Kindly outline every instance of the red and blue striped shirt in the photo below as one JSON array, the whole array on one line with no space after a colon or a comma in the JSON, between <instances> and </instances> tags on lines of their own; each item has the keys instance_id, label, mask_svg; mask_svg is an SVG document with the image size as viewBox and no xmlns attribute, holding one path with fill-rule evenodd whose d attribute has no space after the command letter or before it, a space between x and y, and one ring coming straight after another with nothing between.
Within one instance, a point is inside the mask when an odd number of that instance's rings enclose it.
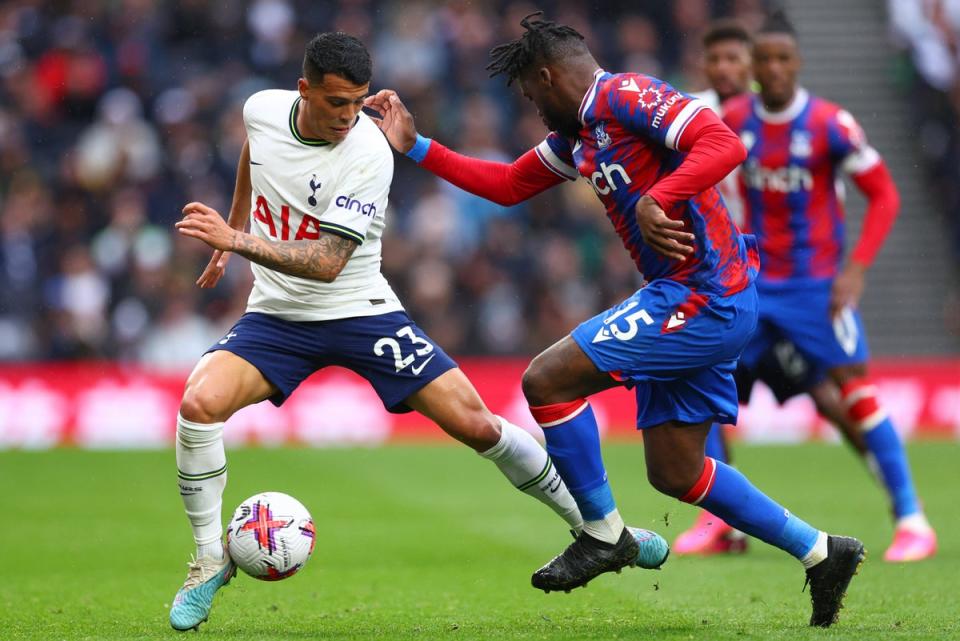
<instances>
[{"instance_id":1,"label":"red and blue striped shirt","mask_svg":"<svg viewBox=\"0 0 960 641\"><path fill-rule=\"evenodd\" d=\"M867 225L853 257L868 265L878 250L896 214L897 204L896 191L876 150L867 143L864 133L854 118L838 106L799 89L790 104L781 112L768 112L757 95L744 95L728 101L724 109L724 120L740 137L749 154L740 174L740 189L744 197L746 226L757 236L762 262L760 281L772 283L828 280L836 276L843 260L845 237L844 207L839 173L841 169L852 175L872 200L867 222L873 217L873 226ZM879 192L881 197L873 198L871 191Z\"/></svg>"}]
</instances>

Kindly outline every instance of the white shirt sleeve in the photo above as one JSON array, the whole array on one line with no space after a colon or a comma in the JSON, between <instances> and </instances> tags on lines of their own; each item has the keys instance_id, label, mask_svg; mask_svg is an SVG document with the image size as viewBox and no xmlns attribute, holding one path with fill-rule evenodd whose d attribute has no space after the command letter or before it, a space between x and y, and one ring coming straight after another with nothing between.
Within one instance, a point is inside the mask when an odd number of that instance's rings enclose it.
<instances>
[{"instance_id":1,"label":"white shirt sleeve","mask_svg":"<svg viewBox=\"0 0 960 641\"><path fill-rule=\"evenodd\" d=\"M836 115L837 133L837 139L835 143L838 153L842 157L842 169L850 175L857 175L870 170L882 160L879 154L868 142L865 135L859 124L851 114L844 110L839 110Z\"/></svg>"}]
</instances>

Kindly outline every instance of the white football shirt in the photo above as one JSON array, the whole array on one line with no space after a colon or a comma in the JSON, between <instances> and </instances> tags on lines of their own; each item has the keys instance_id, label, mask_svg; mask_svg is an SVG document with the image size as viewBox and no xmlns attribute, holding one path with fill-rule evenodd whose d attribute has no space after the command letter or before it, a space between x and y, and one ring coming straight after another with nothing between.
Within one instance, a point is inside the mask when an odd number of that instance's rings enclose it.
<instances>
[{"instance_id":1,"label":"white football shirt","mask_svg":"<svg viewBox=\"0 0 960 641\"><path fill-rule=\"evenodd\" d=\"M375 315L404 309L381 272L381 242L393 172L393 154L383 134L363 112L343 142L335 144L303 137L295 124L301 98L297 91L267 90L256 93L246 101L243 112L250 152L252 193L251 198L251 234L272 241L316 239L321 232L333 233L360 243L338 277L330 283L287 275L251 262L255 280L246 311L266 313L291 321L313 321Z\"/></svg>"}]
</instances>

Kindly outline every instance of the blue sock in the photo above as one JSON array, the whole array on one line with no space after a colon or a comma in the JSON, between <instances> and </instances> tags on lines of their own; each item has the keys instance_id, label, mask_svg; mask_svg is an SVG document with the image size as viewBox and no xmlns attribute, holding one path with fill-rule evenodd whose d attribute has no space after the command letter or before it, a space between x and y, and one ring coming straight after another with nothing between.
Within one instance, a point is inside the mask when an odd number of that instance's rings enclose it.
<instances>
[{"instance_id":1,"label":"blue sock","mask_svg":"<svg viewBox=\"0 0 960 641\"><path fill-rule=\"evenodd\" d=\"M708 434L705 445L705 455L712 458L718 462L728 463L728 459L726 453L726 448L723 439L722 426L718 423L714 423L711 428Z\"/></svg>"},{"instance_id":2,"label":"blue sock","mask_svg":"<svg viewBox=\"0 0 960 641\"><path fill-rule=\"evenodd\" d=\"M531 408L532 414L543 428L547 451L577 504L585 521L601 520L616 508L603 463L601 453L598 427L591 407L584 399L572 402Z\"/></svg>"},{"instance_id":3,"label":"blue sock","mask_svg":"<svg viewBox=\"0 0 960 641\"><path fill-rule=\"evenodd\" d=\"M887 417L871 429L864 432L865 444L874 457L891 500L896 518L900 518L921 512L919 503L912 480L909 465L903 445L889 417Z\"/></svg>"},{"instance_id":4,"label":"blue sock","mask_svg":"<svg viewBox=\"0 0 960 641\"><path fill-rule=\"evenodd\" d=\"M866 379L862 378L841 384L841 399L847 410L848 416L863 432L865 444L875 460L891 501L897 519L922 512L919 504L911 478L909 466L905 451L891 420L880 404L876 387Z\"/></svg>"},{"instance_id":5,"label":"blue sock","mask_svg":"<svg viewBox=\"0 0 960 641\"><path fill-rule=\"evenodd\" d=\"M681 500L696 504L722 519L733 527L779 548L802 560L813 550L820 532L792 514L753 486L747 478L735 469L721 462L706 458L704 472L697 484Z\"/></svg>"}]
</instances>

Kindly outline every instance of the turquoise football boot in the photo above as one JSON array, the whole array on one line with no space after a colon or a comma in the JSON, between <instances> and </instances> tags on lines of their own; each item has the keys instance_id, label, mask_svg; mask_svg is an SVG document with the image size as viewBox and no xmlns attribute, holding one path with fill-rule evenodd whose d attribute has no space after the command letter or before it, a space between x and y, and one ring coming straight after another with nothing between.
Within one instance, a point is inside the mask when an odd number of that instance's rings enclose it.
<instances>
[{"instance_id":1,"label":"turquoise football boot","mask_svg":"<svg viewBox=\"0 0 960 641\"><path fill-rule=\"evenodd\" d=\"M236 575L236 566L225 552L223 561L218 561L208 557L202 557L198 559L191 559L187 578L182 588L177 592L170 610L170 623L173 628L179 631L195 629L208 618L215 593Z\"/></svg>"},{"instance_id":2,"label":"turquoise football boot","mask_svg":"<svg viewBox=\"0 0 960 641\"><path fill-rule=\"evenodd\" d=\"M638 545L639 549L635 565L645 569L659 569L666 561L669 555L670 550L667 541L660 535L652 531L639 528L628 527Z\"/></svg>"}]
</instances>

